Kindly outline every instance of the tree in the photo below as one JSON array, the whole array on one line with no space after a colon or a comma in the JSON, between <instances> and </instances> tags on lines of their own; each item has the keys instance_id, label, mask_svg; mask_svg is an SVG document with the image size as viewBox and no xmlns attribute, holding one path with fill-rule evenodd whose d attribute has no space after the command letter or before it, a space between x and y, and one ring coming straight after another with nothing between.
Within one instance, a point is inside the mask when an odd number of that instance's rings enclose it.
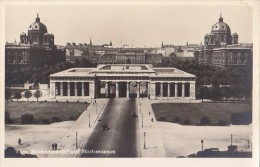
<instances>
[{"instance_id":1,"label":"tree","mask_svg":"<svg viewBox=\"0 0 260 167\"><path fill-rule=\"evenodd\" d=\"M211 93L211 97L214 101L215 103L215 101L220 99L220 90L219 85L213 85L210 92L211 92L210 95Z\"/></svg>"},{"instance_id":2,"label":"tree","mask_svg":"<svg viewBox=\"0 0 260 167\"><path fill-rule=\"evenodd\" d=\"M24 93L24 97L28 99L26 100L29 101L29 99L32 95L32 92L30 90L26 90Z\"/></svg>"},{"instance_id":3,"label":"tree","mask_svg":"<svg viewBox=\"0 0 260 167\"><path fill-rule=\"evenodd\" d=\"M40 90L36 90L34 94L34 97L37 98L37 102L38 102L38 98L42 96L42 92Z\"/></svg>"},{"instance_id":4,"label":"tree","mask_svg":"<svg viewBox=\"0 0 260 167\"><path fill-rule=\"evenodd\" d=\"M14 99L18 100L17 101L22 98L22 97L21 93L17 92L14 94Z\"/></svg>"},{"instance_id":5,"label":"tree","mask_svg":"<svg viewBox=\"0 0 260 167\"><path fill-rule=\"evenodd\" d=\"M198 99L202 99L202 103L203 101L203 99L207 99L209 96L209 92L210 94L208 87L202 86L201 85L197 91L197 97Z\"/></svg>"},{"instance_id":6,"label":"tree","mask_svg":"<svg viewBox=\"0 0 260 167\"><path fill-rule=\"evenodd\" d=\"M220 92L221 96L225 98L226 100L227 103L227 99L232 96L232 93L230 88L228 87L222 87L221 89L220 87Z\"/></svg>"},{"instance_id":7,"label":"tree","mask_svg":"<svg viewBox=\"0 0 260 167\"><path fill-rule=\"evenodd\" d=\"M205 116L201 118L200 121L200 122L202 126L209 125L210 121L208 117Z\"/></svg>"},{"instance_id":8,"label":"tree","mask_svg":"<svg viewBox=\"0 0 260 167\"><path fill-rule=\"evenodd\" d=\"M10 89L5 89L5 98L7 102L8 102L8 101L11 97L11 93Z\"/></svg>"}]
</instances>

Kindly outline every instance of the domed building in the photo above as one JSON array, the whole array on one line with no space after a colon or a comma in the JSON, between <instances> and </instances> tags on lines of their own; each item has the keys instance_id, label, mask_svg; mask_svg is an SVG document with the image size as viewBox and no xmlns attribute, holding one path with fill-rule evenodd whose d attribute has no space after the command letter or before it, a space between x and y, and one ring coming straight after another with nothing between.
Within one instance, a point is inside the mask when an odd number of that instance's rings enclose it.
<instances>
[{"instance_id":1,"label":"domed building","mask_svg":"<svg viewBox=\"0 0 260 167\"><path fill-rule=\"evenodd\" d=\"M238 34L236 33L231 34L231 30L229 25L222 20L224 20L221 14L220 15L218 22L214 24L211 28L211 33L204 36L204 45L201 46L200 49L194 52L194 55L198 62L201 63L220 66L241 65L251 65L252 63L252 44L244 44L238 43Z\"/></svg>"},{"instance_id":2,"label":"domed building","mask_svg":"<svg viewBox=\"0 0 260 167\"><path fill-rule=\"evenodd\" d=\"M40 20L38 13L37 16L34 22L29 25L27 34L23 32L20 35L20 41L19 43L15 42L16 43L6 43L5 49L6 51L6 64L13 65L25 65L40 66L54 64L65 61L65 51L62 49L58 49L54 42L54 35L48 33L47 28Z\"/></svg>"}]
</instances>

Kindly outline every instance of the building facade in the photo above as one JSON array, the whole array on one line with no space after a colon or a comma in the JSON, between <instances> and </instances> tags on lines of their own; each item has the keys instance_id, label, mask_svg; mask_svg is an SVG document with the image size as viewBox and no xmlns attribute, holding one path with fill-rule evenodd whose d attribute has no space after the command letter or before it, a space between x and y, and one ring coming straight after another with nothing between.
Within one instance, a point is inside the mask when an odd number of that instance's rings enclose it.
<instances>
[{"instance_id":1,"label":"building facade","mask_svg":"<svg viewBox=\"0 0 260 167\"><path fill-rule=\"evenodd\" d=\"M9 65L24 65L41 66L47 64L54 64L65 61L65 53L63 49L58 49L54 42L54 35L48 33L47 28L43 23L42 24L38 15L37 16L36 21L29 25L28 32L27 34L23 32L20 35L20 41L18 44L16 41L13 43L6 43L5 48L6 64Z\"/></svg>"},{"instance_id":2,"label":"building facade","mask_svg":"<svg viewBox=\"0 0 260 167\"><path fill-rule=\"evenodd\" d=\"M123 97L127 98L134 97L138 98L143 97L151 99L171 99L178 98L195 99L195 87L196 77L193 75L175 68L155 68L151 65L145 64L106 64L108 65L101 64L96 68L74 68L50 75L50 96L57 99L62 98L89 98L112 97Z\"/></svg>"},{"instance_id":3,"label":"building facade","mask_svg":"<svg viewBox=\"0 0 260 167\"><path fill-rule=\"evenodd\" d=\"M215 24L212 26L211 33L204 36L204 45L202 45L199 49L194 52L194 56L199 63L214 65L219 66L235 66L239 65L240 66L251 65L252 63L252 53L253 45L251 44L243 44L238 42L238 34L236 33L231 34L231 30L228 24L224 22L222 16L220 15L219 21Z\"/></svg>"}]
</instances>

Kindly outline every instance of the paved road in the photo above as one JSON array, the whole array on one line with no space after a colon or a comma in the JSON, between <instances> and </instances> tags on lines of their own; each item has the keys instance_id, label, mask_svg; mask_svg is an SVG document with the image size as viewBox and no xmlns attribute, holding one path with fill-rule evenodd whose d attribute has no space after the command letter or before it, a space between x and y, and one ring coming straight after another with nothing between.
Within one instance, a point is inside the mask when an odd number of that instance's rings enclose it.
<instances>
[{"instance_id":1,"label":"paved road","mask_svg":"<svg viewBox=\"0 0 260 167\"><path fill-rule=\"evenodd\" d=\"M137 113L137 103L136 99L118 98L120 99L110 99L107 104L105 108L101 117L101 121L97 124L86 145L84 146L83 150L89 151L88 153L84 153L79 156L82 157L140 157L140 139L138 129L138 118L130 117L133 111ZM102 150L109 151L114 151L116 152L111 154L97 153L93 153L93 151L104 151ZM102 130L101 127L103 124L107 124L110 129L108 130Z\"/></svg>"}]
</instances>

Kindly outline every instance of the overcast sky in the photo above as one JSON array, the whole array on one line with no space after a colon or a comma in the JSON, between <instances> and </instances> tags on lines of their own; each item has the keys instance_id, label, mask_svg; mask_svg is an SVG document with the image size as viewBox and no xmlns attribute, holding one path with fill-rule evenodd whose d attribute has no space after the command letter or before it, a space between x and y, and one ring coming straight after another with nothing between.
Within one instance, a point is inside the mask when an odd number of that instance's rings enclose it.
<instances>
[{"instance_id":1,"label":"overcast sky","mask_svg":"<svg viewBox=\"0 0 260 167\"><path fill-rule=\"evenodd\" d=\"M47 26L48 32L55 35L55 43L59 45L64 45L68 42L83 43L89 43L90 37L93 44L104 44L112 41L114 45L121 44L125 44L139 46L156 46L160 45L162 41L166 44L172 44L176 45L190 43L195 43L199 44L203 40L205 33L210 33L212 25L217 23L221 12L225 22L231 27L231 33L237 32L239 36L239 42L247 43L252 41L252 12L250 8L245 6L177 6L129 6L124 5L116 6L28 6L6 6L6 42L12 42L16 39L18 42L21 31L27 33L29 25L34 22L38 12L42 23Z\"/></svg>"}]
</instances>

